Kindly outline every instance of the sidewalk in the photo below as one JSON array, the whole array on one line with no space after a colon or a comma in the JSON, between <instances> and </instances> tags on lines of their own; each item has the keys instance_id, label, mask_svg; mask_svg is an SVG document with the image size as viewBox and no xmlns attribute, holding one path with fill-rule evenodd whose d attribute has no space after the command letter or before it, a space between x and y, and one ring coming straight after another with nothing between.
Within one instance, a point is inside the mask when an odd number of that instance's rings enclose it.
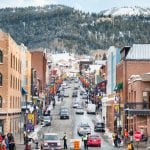
<instances>
[{"instance_id":1,"label":"sidewalk","mask_svg":"<svg viewBox=\"0 0 150 150\"><path fill-rule=\"evenodd\" d=\"M133 142L135 150L137 147L137 149L142 150L148 150L148 147L150 150L150 139L146 142L141 142L137 143L136 141ZM104 138L106 138L109 143L112 144L112 147L113 145L112 142L113 144L112 134L114 133L110 132L107 128L106 131L104 134ZM126 149L127 148L127 144L122 143L124 144L119 148L122 149Z\"/></svg>"}]
</instances>

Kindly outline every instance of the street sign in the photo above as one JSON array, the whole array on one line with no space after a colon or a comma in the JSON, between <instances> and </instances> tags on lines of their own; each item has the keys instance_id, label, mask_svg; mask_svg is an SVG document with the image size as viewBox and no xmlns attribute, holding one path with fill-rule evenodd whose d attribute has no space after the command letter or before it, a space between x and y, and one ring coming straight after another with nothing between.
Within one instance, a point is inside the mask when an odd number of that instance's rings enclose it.
<instances>
[{"instance_id":1,"label":"street sign","mask_svg":"<svg viewBox=\"0 0 150 150\"><path fill-rule=\"evenodd\" d=\"M134 140L138 142L141 140L142 135L140 131L135 131L134 134Z\"/></svg>"}]
</instances>

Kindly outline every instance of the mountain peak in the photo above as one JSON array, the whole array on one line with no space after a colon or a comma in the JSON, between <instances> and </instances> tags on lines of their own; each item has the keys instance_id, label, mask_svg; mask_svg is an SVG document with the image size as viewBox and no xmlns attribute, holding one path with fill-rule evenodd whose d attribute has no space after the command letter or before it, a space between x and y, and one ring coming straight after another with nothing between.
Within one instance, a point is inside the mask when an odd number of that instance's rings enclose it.
<instances>
[{"instance_id":1,"label":"mountain peak","mask_svg":"<svg viewBox=\"0 0 150 150\"><path fill-rule=\"evenodd\" d=\"M106 16L110 16L108 15L115 16L142 16L140 15L149 16L150 14L150 8L145 8L134 6L136 7L125 7L117 8L115 7L111 9L103 11L103 15Z\"/></svg>"}]
</instances>

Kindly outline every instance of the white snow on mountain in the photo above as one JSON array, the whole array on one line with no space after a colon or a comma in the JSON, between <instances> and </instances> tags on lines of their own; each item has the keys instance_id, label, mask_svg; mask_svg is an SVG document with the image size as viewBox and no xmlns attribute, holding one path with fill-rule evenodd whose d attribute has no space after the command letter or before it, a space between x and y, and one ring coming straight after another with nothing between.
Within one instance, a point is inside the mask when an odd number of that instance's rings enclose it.
<instances>
[{"instance_id":1,"label":"white snow on mountain","mask_svg":"<svg viewBox=\"0 0 150 150\"><path fill-rule=\"evenodd\" d=\"M121 8L113 8L109 10L106 10L102 13L106 16L110 15L115 16L141 16L139 15L149 16L150 14L150 8L146 8L136 7L123 7Z\"/></svg>"}]
</instances>

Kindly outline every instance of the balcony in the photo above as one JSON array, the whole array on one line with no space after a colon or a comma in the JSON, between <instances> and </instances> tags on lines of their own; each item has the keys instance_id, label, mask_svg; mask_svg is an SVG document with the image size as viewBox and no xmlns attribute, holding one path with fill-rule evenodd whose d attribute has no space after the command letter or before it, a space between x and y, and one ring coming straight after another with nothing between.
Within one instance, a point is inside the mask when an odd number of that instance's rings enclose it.
<instances>
[{"instance_id":1,"label":"balcony","mask_svg":"<svg viewBox=\"0 0 150 150\"><path fill-rule=\"evenodd\" d=\"M125 109L125 114L130 115L150 115L150 103L146 102L134 102L132 103L127 103L125 104L125 108L124 111Z\"/></svg>"}]
</instances>

